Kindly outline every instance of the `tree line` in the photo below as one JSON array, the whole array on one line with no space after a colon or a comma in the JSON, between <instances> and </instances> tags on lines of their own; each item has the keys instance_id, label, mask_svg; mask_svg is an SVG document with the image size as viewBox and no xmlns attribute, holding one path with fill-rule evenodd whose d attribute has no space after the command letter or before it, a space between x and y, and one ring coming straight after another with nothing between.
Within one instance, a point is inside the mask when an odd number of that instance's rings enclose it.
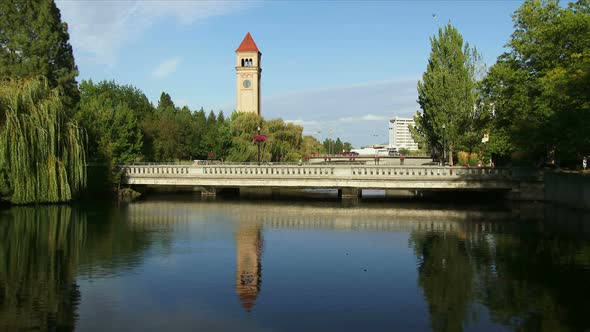
<instances>
[{"instance_id":1,"label":"tree line","mask_svg":"<svg viewBox=\"0 0 590 332\"><path fill-rule=\"evenodd\" d=\"M499 56L496 63L487 69L479 52L465 41L457 29L449 23L430 39L431 51L426 70L418 84L418 103L421 109L415 116L416 127L411 129L413 137L423 149L446 157L452 165L456 151L476 153L481 157L507 163L537 164L548 163L572 165L590 153L590 88L590 0L580 0L563 6L556 0L526 0L513 15L514 30L506 46L508 50Z\"/></svg>"},{"instance_id":2,"label":"tree line","mask_svg":"<svg viewBox=\"0 0 590 332\"><path fill-rule=\"evenodd\" d=\"M53 0L9 0L0 3L0 11L3 15L0 25L0 164L0 200L14 203L59 202L68 201L86 187L86 163L114 166L118 162L164 162L203 159L214 159L238 162L256 161L258 157L257 147L252 140L259 126L267 139L261 146L261 160L271 162L295 162L313 153L326 153L327 149L315 137L303 135L303 127L278 119L266 120L254 114L232 114L228 117L221 111L217 113L176 106L167 92L162 93L157 105L153 105L141 90L129 85L118 84L114 81L104 81L96 83L91 80L75 81L78 73L69 39L67 24L61 21L60 12ZM334 146L338 151L345 145L338 139ZM116 174L112 173L109 180L116 181Z\"/></svg>"}]
</instances>

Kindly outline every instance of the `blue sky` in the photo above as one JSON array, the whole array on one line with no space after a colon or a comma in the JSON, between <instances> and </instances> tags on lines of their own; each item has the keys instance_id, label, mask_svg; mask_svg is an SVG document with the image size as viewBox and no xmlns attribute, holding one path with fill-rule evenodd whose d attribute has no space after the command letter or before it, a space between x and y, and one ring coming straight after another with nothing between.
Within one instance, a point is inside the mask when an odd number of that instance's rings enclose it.
<instances>
[{"instance_id":1,"label":"blue sky","mask_svg":"<svg viewBox=\"0 0 590 332\"><path fill-rule=\"evenodd\" d=\"M120 84L130 84L142 90L152 102L156 103L162 91L168 92L178 106L188 105L192 109L223 110L226 115L235 109L235 51L247 32L251 33L262 53L262 113L265 118L280 118L303 125L306 133L321 139L338 136L358 147L362 145L387 142L388 120L395 116L409 117L418 109L416 85L425 69L430 50L429 37L449 21L459 29L465 40L479 49L488 65L493 64L513 30L511 15L520 6L521 1L231 1L58 1L63 20L69 24L71 40L80 74L79 79L114 80Z\"/></svg>"}]
</instances>

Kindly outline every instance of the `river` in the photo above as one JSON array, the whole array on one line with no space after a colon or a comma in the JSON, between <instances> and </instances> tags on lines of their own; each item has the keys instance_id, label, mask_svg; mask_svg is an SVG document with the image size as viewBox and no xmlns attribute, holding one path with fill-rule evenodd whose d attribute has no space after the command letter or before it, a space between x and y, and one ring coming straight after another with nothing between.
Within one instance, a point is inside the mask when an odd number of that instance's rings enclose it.
<instances>
[{"instance_id":1,"label":"river","mask_svg":"<svg viewBox=\"0 0 590 332\"><path fill-rule=\"evenodd\" d=\"M358 204L344 204L329 200L221 200L207 201L191 195L163 195L128 204L102 203L8 208L0 211L0 331L431 331L581 331L590 329L590 214L540 204L515 206L398 201L362 201Z\"/></svg>"}]
</instances>

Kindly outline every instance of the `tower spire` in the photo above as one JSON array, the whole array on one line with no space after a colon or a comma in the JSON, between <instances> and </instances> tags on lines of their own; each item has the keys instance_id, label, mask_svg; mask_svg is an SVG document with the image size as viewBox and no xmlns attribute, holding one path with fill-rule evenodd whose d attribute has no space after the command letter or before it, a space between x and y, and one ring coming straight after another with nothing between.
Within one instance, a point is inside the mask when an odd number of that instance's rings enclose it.
<instances>
[{"instance_id":1,"label":"tower spire","mask_svg":"<svg viewBox=\"0 0 590 332\"><path fill-rule=\"evenodd\" d=\"M236 52L248 52L248 51L252 52L252 51L261 53L260 52L250 33L248 32L241 43Z\"/></svg>"}]
</instances>

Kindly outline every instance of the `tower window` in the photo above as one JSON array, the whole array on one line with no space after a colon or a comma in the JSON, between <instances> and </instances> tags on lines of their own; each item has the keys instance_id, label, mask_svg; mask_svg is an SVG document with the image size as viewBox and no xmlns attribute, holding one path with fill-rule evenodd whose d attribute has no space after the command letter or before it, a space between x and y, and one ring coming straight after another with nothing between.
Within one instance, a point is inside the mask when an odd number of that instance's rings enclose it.
<instances>
[{"instance_id":1,"label":"tower window","mask_svg":"<svg viewBox=\"0 0 590 332\"><path fill-rule=\"evenodd\" d=\"M242 58L241 61L241 66L244 67L245 65L245 59Z\"/></svg>"}]
</instances>

